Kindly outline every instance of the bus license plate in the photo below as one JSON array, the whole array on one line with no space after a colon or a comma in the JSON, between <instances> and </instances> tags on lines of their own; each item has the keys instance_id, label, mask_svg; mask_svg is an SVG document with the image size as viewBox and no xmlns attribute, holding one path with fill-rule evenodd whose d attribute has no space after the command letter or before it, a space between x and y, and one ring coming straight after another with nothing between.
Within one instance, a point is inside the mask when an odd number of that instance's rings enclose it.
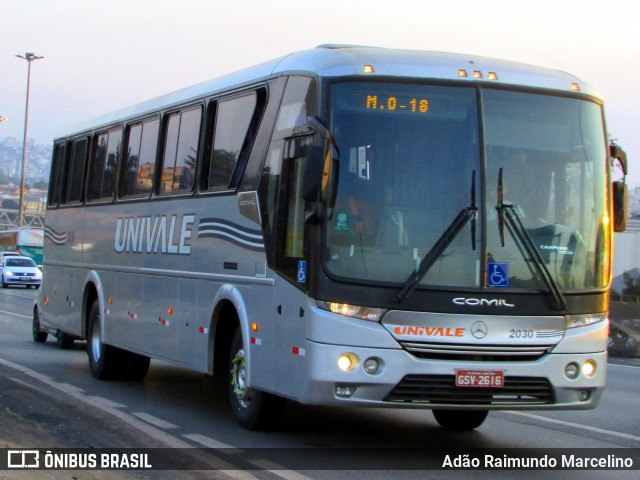
<instances>
[{"instance_id":1,"label":"bus license plate","mask_svg":"<svg viewBox=\"0 0 640 480\"><path fill-rule=\"evenodd\" d=\"M504 386L504 372L496 370L458 370L456 373L456 387L471 387L500 388Z\"/></svg>"}]
</instances>

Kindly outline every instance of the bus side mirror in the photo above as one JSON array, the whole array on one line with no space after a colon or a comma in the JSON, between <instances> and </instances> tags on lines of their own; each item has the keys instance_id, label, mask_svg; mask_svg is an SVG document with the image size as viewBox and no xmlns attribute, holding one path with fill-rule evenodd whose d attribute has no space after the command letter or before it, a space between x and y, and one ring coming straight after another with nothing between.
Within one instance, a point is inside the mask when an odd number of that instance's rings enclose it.
<instances>
[{"instance_id":1,"label":"bus side mirror","mask_svg":"<svg viewBox=\"0 0 640 480\"><path fill-rule=\"evenodd\" d=\"M314 218L322 218L326 208L331 208L335 201L336 190L338 178L339 164L338 159L334 158L332 149L326 142L324 146L311 146L307 152L306 165L303 179L302 192L302 197L313 204L313 209L307 216L307 220Z\"/></svg>"},{"instance_id":2,"label":"bus side mirror","mask_svg":"<svg viewBox=\"0 0 640 480\"><path fill-rule=\"evenodd\" d=\"M610 144L610 155L613 159L617 159L622 169L624 175L626 176L628 171L627 158L626 152L622 148L614 144Z\"/></svg>"},{"instance_id":3,"label":"bus side mirror","mask_svg":"<svg viewBox=\"0 0 640 480\"><path fill-rule=\"evenodd\" d=\"M303 179L302 192L302 197L306 200L312 202L317 202L321 201L321 183L324 166L324 148L319 146L312 146L308 148L306 161L306 165Z\"/></svg>"},{"instance_id":4,"label":"bus side mirror","mask_svg":"<svg viewBox=\"0 0 640 480\"><path fill-rule=\"evenodd\" d=\"M323 203L330 207L332 206L336 186L339 167L338 161L333 155L332 149L329 147L311 146L308 151L302 189L302 196L307 201Z\"/></svg>"},{"instance_id":5,"label":"bus side mirror","mask_svg":"<svg viewBox=\"0 0 640 480\"><path fill-rule=\"evenodd\" d=\"M623 181L614 181L612 185L613 189L613 219L614 223L613 227L615 232L623 232L626 230L628 207L628 191L626 183Z\"/></svg>"},{"instance_id":6,"label":"bus side mirror","mask_svg":"<svg viewBox=\"0 0 640 480\"><path fill-rule=\"evenodd\" d=\"M627 157L626 152L619 146L614 143L610 143L610 154L611 158L618 161L623 173L623 180L614 181L612 185L613 192L613 219L614 223L613 227L615 232L624 232L626 229L628 210L628 189L625 181L628 170Z\"/></svg>"}]
</instances>

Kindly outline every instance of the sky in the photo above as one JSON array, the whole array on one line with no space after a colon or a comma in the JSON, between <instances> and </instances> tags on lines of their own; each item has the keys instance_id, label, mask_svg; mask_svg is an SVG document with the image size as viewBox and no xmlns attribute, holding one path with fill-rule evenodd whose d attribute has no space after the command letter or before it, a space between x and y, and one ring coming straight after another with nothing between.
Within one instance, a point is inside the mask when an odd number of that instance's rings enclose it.
<instances>
[{"instance_id":1,"label":"sky","mask_svg":"<svg viewBox=\"0 0 640 480\"><path fill-rule=\"evenodd\" d=\"M10 119L0 123L0 137L23 137L27 71L27 62L14 56L30 51L45 58L32 62L28 137L44 145L66 126L184 87L293 52L328 43L339 43L462 53L507 59L566 71L595 86L604 96L609 134L627 151L630 167L629 186L640 186L640 9L630 0L595 1L538 0L530 3L511 0L398 0L377 2L370 0L326 0L315 2L275 0L0 0L0 115Z\"/></svg>"}]
</instances>

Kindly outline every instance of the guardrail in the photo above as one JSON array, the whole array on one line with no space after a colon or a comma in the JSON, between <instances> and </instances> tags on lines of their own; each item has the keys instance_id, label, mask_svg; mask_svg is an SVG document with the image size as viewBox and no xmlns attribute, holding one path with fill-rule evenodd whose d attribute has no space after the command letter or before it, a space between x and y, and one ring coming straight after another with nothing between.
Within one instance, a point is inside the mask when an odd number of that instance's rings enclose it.
<instances>
[{"instance_id":1,"label":"guardrail","mask_svg":"<svg viewBox=\"0 0 640 480\"><path fill-rule=\"evenodd\" d=\"M613 292L610 296L610 301L614 302L629 303L633 303L640 304L640 296L631 295L617 294L613 294Z\"/></svg>"},{"instance_id":2,"label":"guardrail","mask_svg":"<svg viewBox=\"0 0 640 480\"><path fill-rule=\"evenodd\" d=\"M45 212L43 211L34 212L28 209L26 209L24 213L24 226L39 228L44 228ZM9 228L18 227L18 210L10 209L0 209L0 227Z\"/></svg>"}]
</instances>

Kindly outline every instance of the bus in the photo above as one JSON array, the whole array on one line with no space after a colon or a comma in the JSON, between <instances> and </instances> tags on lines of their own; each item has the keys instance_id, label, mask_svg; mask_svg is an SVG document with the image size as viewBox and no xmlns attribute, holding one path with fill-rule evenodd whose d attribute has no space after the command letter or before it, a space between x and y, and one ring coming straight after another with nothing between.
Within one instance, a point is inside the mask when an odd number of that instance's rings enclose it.
<instances>
[{"instance_id":1,"label":"bus","mask_svg":"<svg viewBox=\"0 0 640 480\"><path fill-rule=\"evenodd\" d=\"M430 409L441 427L461 430L480 427L490 410L590 409L596 407L605 387L613 230L624 228L626 159L622 149L608 140L601 95L586 82L559 71L478 56L340 45L322 45L163 96L67 129L55 139L46 219L44 280L33 315L33 340L43 341L53 333L64 348L86 339L90 371L96 379L143 380L152 357L225 379L232 410L243 428L266 429L277 423L287 401L313 405Z\"/></svg>"},{"instance_id":2,"label":"bus","mask_svg":"<svg viewBox=\"0 0 640 480\"><path fill-rule=\"evenodd\" d=\"M44 233L43 229L20 228L18 229L11 229L0 231L0 250L15 252L20 255L32 258L37 265L42 265L43 261L43 253Z\"/></svg>"}]
</instances>

